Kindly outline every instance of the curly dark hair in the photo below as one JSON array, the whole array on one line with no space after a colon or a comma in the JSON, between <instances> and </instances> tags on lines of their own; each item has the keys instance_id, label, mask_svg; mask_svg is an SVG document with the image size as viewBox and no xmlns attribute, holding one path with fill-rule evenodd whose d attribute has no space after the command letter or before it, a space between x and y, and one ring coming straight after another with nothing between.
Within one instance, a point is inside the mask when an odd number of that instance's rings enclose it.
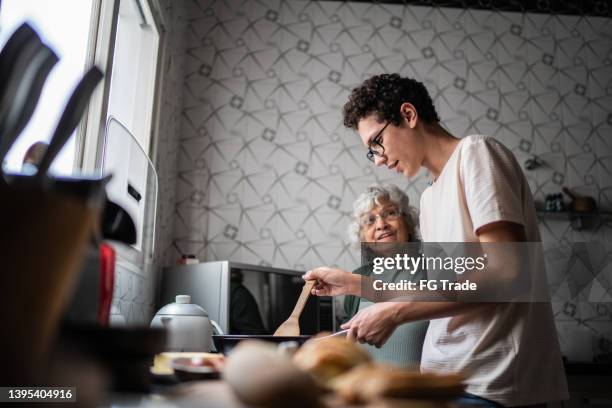
<instances>
[{"instance_id":1,"label":"curly dark hair","mask_svg":"<svg viewBox=\"0 0 612 408\"><path fill-rule=\"evenodd\" d=\"M343 123L348 128L357 129L358 121L375 112L380 122L390 122L397 126L400 124L402 117L400 111L401 104L408 101L416 108L420 119L427 123L439 122L440 120L429 94L423 83L407 77L402 77L398 74L381 74L370 77L358 87L353 89L343 109Z\"/></svg>"}]
</instances>

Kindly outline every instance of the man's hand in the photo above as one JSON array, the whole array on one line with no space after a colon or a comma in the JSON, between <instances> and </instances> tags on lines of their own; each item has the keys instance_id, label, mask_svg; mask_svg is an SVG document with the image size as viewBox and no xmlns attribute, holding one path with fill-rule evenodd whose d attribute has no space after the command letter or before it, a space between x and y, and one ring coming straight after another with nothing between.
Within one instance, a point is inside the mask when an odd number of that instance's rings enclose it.
<instances>
[{"instance_id":1,"label":"man's hand","mask_svg":"<svg viewBox=\"0 0 612 408\"><path fill-rule=\"evenodd\" d=\"M312 290L312 294L319 296L333 296L350 294L353 295L358 295L360 291L360 275L356 275L342 269L327 267L318 267L307 272L303 277L304 280L318 280Z\"/></svg>"},{"instance_id":2,"label":"man's hand","mask_svg":"<svg viewBox=\"0 0 612 408\"><path fill-rule=\"evenodd\" d=\"M361 343L368 343L380 347L385 344L400 322L398 316L398 309L405 304L398 302L383 302L375 304L364 309L359 312L349 321L341 326L342 329L348 329L347 338L351 340L355 339Z\"/></svg>"}]
</instances>

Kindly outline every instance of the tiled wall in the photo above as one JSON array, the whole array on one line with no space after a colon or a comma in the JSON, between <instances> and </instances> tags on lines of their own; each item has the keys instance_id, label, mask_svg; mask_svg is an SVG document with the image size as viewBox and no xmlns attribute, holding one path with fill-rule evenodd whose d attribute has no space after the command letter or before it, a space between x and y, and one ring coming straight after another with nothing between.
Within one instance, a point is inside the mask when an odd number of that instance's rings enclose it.
<instances>
[{"instance_id":1,"label":"tiled wall","mask_svg":"<svg viewBox=\"0 0 612 408\"><path fill-rule=\"evenodd\" d=\"M601 17L558 16L380 4L288 0L258 1L223 1L195 0L186 2L187 27L182 130L179 139L174 242L177 253L192 253L202 260L226 259L300 269L326 264L351 269L356 263L357 256L350 248L344 234L352 202L372 182L394 182L406 190L414 204L426 186L427 174L410 181L369 165L357 135L342 128L340 109L351 88L373 73L396 72L425 81L446 128L459 137L474 133L493 134L514 152L521 163L536 153L546 165L526 173L537 200L566 186L595 197L602 208L612 209L612 21ZM591 337L597 354L609 349L612 335L612 304L583 304L558 294L554 307L565 349L579 331ZM540 227L547 242L611 241L609 223L590 230L574 231L565 220L547 219Z\"/></svg>"},{"instance_id":2,"label":"tiled wall","mask_svg":"<svg viewBox=\"0 0 612 408\"><path fill-rule=\"evenodd\" d=\"M117 264L113 304L118 307L128 324L139 325L148 324L155 311L154 299L160 268L174 262L173 240L173 227L175 216L175 194L178 141L180 137L184 67L183 37L185 28L182 11L183 1L162 0L160 12L163 16L166 31L165 38L165 56L161 63L163 64L163 80L161 88L160 127L156 158L154 158L158 177L158 195L155 242L155 253L152 261L147 261L143 270L139 270L121 262Z\"/></svg>"}]
</instances>

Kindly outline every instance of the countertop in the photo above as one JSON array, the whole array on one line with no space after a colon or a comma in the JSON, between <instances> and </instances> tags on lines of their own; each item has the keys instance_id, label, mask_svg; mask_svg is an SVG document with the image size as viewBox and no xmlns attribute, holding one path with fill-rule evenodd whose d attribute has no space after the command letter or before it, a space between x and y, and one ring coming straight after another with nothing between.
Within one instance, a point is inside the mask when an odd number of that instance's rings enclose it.
<instances>
[{"instance_id":1,"label":"countertop","mask_svg":"<svg viewBox=\"0 0 612 408\"><path fill-rule=\"evenodd\" d=\"M102 404L100 408L188 408L192 407L209 408L246 408L246 406L234 396L227 383L221 380L208 380L204 381L187 382L175 386L161 385L154 385L150 394L137 394L119 393L111 394L108 402ZM612 376L612 363L578 362L565 362L565 366L567 377L594 376ZM337 407L347 407L340 404L331 404Z\"/></svg>"},{"instance_id":2,"label":"countertop","mask_svg":"<svg viewBox=\"0 0 612 408\"><path fill-rule=\"evenodd\" d=\"M121 393L115 394L111 394L109 401L102 405L101 408L187 408L195 407L204 408L246 408L232 393L227 383L220 380L209 380L207 381L201 381L185 383L175 387L153 387L152 392L146 395Z\"/></svg>"},{"instance_id":3,"label":"countertop","mask_svg":"<svg viewBox=\"0 0 612 408\"><path fill-rule=\"evenodd\" d=\"M110 401L106 404L101 406L101 408L189 408L193 407L204 408L249 408L251 407L241 402L233 393L227 383L221 380L208 380L204 381L196 381L182 384L176 388L169 394L162 390L160 394L153 393L145 396L120 394L112 395ZM338 398L328 393L329 397L323 397L325 407L330 408L363 408L363 405L346 405Z\"/></svg>"}]
</instances>

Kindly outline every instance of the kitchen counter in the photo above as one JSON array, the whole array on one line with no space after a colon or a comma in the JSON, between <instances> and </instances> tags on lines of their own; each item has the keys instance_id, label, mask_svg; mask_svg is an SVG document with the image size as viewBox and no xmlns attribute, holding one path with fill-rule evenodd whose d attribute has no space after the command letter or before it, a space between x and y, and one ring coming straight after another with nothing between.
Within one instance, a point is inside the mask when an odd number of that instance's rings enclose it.
<instances>
[{"instance_id":1,"label":"kitchen counter","mask_svg":"<svg viewBox=\"0 0 612 408\"><path fill-rule=\"evenodd\" d=\"M99 408L197 408L248 408L250 407L238 400L231 390L228 384L221 380L208 380L180 384L169 393L170 389L160 390L154 390L152 394L146 396L121 394L112 395L110 401ZM329 408L364 408L363 404L358 406L342 404L339 400L332 397L325 399L325 406Z\"/></svg>"},{"instance_id":2,"label":"kitchen counter","mask_svg":"<svg viewBox=\"0 0 612 408\"><path fill-rule=\"evenodd\" d=\"M101 406L101 408L189 408L193 407L206 408L244 408L245 406L232 393L227 383L220 380L210 380L185 383L175 387L154 387L151 394L146 395L140 394L110 394L110 400Z\"/></svg>"},{"instance_id":3,"label":"kitchen counter","mask_svg":"<svg viewBox=\"0 0 612 408\"><path fill-rule=\"evenodd\" d=\"M244 404L234 396L228 384L221 380L206 380L208 381L187 382L176 386L160 385L154 385L150 394L129 394L121 393L111 394L109 401L101 405L101 408L187 408L195 407L206 408L247 408ZM587 384L594 384L592 380L588 380L585 385L583 379L604 376L612 376L612 363L564 362L569 385L570 391L585 392ZM341 404L332 404L339 407Z\"/></svg>"}]
</instances>

